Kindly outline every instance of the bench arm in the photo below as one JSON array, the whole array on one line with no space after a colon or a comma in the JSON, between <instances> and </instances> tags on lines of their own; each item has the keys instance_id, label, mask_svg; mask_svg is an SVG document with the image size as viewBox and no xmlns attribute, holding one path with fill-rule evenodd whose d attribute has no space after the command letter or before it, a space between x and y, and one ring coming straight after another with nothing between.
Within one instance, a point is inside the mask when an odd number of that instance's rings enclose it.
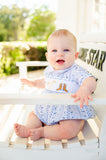
<instances>
[{"instance_id":1,"label":"bench arm","mask_svg":"<svg viewBox=\"0 0 106 160\"><path fill-rule=\"evenodd\" d=\"M101 159L106 159L106 115L105 115L102 125L101 129L100 138L100 153L99 151L100 159L103 160Z\"/></svg>"},{"instance_id":2,"label":"bench arm","mask_svg":"<svg viewBox=\"0 0 106 160\"><path fill-rule=\"evenodd\" d=\"M27 78L27 67L30 66L48 66L48 62L46 61L26 61L24 62L17 62L16 65L17 66L19 67L19 72L20 78Z\"/></svg>"},{"instance_id":3,"label":"bench arm","mask_svg":"<svg viewBox=\"0 0 106 160\"><path fill-rule=\"evenodd\" d=\"M32 92L27 92L23 93L19 92L21 93L3 93L1 94L0 92L0 103L3 104L25 104L29 105L42 104L50 104L50 105L55 103L56 104L75 105L79 105L79 102L74 103L74 99L72 98L71 98L70 94L50 94L52 93L48 94L41 94L34 92L30 93ZM106 105L106 98L104 97L95 97L92 99L94 100L89 102L90 105Z\"/></svg>"}]
</instances>

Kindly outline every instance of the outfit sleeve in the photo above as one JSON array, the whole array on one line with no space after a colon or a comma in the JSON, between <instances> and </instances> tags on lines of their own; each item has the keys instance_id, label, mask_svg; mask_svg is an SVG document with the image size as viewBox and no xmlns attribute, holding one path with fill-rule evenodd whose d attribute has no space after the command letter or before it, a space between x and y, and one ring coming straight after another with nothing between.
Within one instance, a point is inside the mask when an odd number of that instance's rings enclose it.
<instances>
[{"instance_id":1,"label":"outfit sleeve","mask_svg":"<svg viewBox=\"0 0 106 160\"><path fill-rule=\"evenodd\" d=\"M75 72L75 76L74 77L76 82L80 85L81 85L86 78L91 77L92 77L92 74L88 73L85 69L79 66L78 65L75 69L74 74Z\"/></svg>"},{"instance_id":2,"label":"outfit sleeve","mask_svg":"<svg viewBox=\"0 0 106 160\"><path fill-rule=\"evenodd\" d=\"M80 74L79 83L80 86L86 78L91 77L92 77L92 74L88 73L87 71L83 69Z\"/></svg>"}]
</instances>

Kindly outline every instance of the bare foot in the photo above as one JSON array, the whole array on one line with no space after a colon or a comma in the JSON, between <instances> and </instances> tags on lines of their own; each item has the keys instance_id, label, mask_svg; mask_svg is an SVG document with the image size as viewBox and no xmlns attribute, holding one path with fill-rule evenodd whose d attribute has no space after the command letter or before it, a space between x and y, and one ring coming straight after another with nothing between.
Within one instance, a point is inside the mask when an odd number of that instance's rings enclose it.
<instances>
[{"instance_id":1,"label":"bare foot","mask_svg":"<svg viewBox=\"0 0 106 160\"><path fill-rule=\"evenodd\" d=\"M30 129L25 126L15 123L14 126L14 130L17 136L19 136L23 138L25 138L29 137L30 131Z\"/></svg>"},{"instance_id":2,"label":"bare foot","mask_svg":"<svg viewBox=\"0 0 106 160\"><path fill-rule=\"evenodd\" d=\"M33 140L34 141L39 139L44 136L44 131L42 126L41 128L31 129L30 132L30 136L31 140Z\"/></svg>"}]
</instances>

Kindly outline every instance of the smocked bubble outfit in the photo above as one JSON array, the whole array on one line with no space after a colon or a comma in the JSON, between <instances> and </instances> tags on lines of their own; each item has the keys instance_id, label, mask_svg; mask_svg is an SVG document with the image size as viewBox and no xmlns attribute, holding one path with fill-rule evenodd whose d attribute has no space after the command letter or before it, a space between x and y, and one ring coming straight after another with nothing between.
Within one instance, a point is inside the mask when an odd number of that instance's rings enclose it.
<instances>
[{"instance_id":1,"label":"smocked bubble outfit","mask_svg":"<svg viewBox=\"0 0 106 160\"><path fill-rule=\"evenodd\" d=\"M66 69L62 70L55 70L50 66L47 67L44 72L45 78L45 93L76 93L76 92L79 88L85 79L93 75L90 74L81 67L74 63L72 66ZM50 125L58 123L60 120L79 119L83 119L85 120L89 118L93 118L95 116L95 112L92 106L90 105L83 105L83 109L82 107L81 109L79 105L61 105L63 104L57 105L51 105L47 104L49 105L36 105L34 111L36 115L41 121L47 125Z\"/></svg>"}]
</instances>

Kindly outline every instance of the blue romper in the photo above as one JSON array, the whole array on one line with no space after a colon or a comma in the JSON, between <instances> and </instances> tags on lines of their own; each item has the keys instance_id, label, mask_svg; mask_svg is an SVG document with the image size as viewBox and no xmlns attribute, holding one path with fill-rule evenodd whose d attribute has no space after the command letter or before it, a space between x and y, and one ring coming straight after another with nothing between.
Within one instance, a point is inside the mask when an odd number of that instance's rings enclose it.
<instances>
[{"instance_id":1,"label":"blue romper","mask_svg":"<svg viewBox=\"0 0 106 160\"><path fill-rule=\"evenodd\" d=\"M45 78L45 93L76 93L76 92L79 88L85 79L93 75L90 74L81 67L74 63L72 66L66 69L62 70L55 70L50 66L47 67L44 72ZM82 107L81 109L79 105L61 105L63 104L57 105L51 105L47 104L49 105L36 105L34 111L36 115L44 124L49 125L55 124L62 120L77 119L82 119L87 120L88 118L92 118L95 116L95 112L92 106L90 105L83 105L83 109Z\"/></svg>"}]
</instances>

